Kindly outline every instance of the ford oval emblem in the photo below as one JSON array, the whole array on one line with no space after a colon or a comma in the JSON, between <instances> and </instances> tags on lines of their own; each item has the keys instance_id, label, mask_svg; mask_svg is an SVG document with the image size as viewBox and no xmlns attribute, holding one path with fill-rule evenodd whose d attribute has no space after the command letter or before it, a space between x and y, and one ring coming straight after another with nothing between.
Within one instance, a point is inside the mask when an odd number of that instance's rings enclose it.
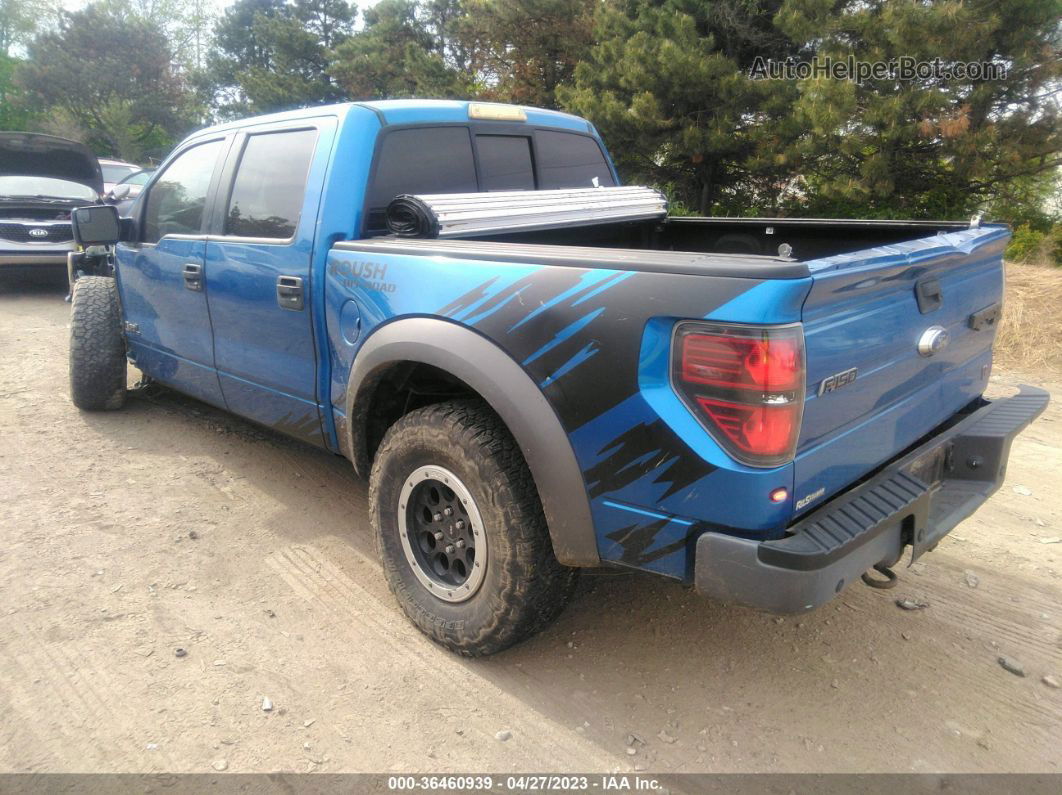
<instances>
[{"instance_id":1,"label":"ford oval emblem","mask_svg":"<svg viewBox=\"0 0 1062 795\"><path fill-rule=\"evenodd\" d=\"M926 357L931 357L946 347L949 341L949 335L947 330L941 326L933 326L926 329L922 334L918 341L917 348L920 355Z\"/></svg>"},{"instance_id":2,"label":"ford oval emblem","mask_svg":"<svg viewBox=\"0 0 1062 795\"><path fill-rule=\"evenodd\" d=\"M36 238L45 237L48 235L48 230L41 228L35 228L30 230L28 234L33 237L38 237Z\"/></svg>"}]
</instances>

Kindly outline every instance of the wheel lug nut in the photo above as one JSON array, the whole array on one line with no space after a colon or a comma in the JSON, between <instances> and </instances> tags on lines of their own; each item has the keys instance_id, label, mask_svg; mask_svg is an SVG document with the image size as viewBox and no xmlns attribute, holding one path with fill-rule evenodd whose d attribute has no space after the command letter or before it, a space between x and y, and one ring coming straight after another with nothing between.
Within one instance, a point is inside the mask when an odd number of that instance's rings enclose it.
<instances>
[{"instance_id":1,"label":"wheel lug nut","mask_svg":"<svg viewBox=\"0 0 1062 795\"><path fill-rule=\"evenodd\" d=\"M462 530L465 528L465 524L464 520L457 520L454 526L456 530Z\"/></svg>"},{"instance_id":2,"label":"wheel lug nut","mask_svg":"<svg viewBox=\"0 0 1062 795\"><path fill-rule=\"evenodd\" d=\"M444 535L441 531L437 531L434 533L434 537L436 541L440 541L443 540Z\"/></svg>"},{"instance_id":3,"label":"wheel lug nut","mask_svg":"<svg viewBox=\"0 0 1062 795\"><path fill-rule=\"evenodd\" d=\"M444 509L443 514L448 517L452 515L453 513L453 508L449 506L448 506Z\"/></svg>"},{"instance_id":4,"label":"wheel lug nut","mask_svg":"<svg viewBox=\"0 0 1062 795\"><path fill-rule=\"evenodd\" d=\"M448 554L453 554L455 550L455 546L451 544L446 546L445 551Z\"/></svg>"},{"instance_id":5,"label":"wheel lug nut","mask_svg":"<svg viewBox=\"0 0 1062 795\"><path fill-rule=\"evenodd\" d=\"M455 545L457 549L463 549L466 545L465 541L462 539L457 541Z\"/></svg>"},{"instance_id":6,"label":"wheel lug nut","mask_svg":"<svg viewBox=\"0 0 1062 795\"><path fill-rule=\"evenodd\" d=\"M441 521L442 519L442 514L437 512L435 514L434 512L433 517L432 516L433 521Z\"/></svg>"}]
</instances>

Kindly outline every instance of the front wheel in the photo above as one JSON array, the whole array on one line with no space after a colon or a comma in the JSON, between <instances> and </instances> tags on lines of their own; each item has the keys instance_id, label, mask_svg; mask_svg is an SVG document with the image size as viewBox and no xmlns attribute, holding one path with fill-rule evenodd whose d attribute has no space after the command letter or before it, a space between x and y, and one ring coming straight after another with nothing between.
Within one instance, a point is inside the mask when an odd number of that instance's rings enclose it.
<instances>
[{"instance_id":1,"label":"front wheel","mask_svg":"<svg viewBox=\"0 0 1062 795\"><path fill-rule=\"evenodd\" d=\"M120 306L116 282L113 278L97 276L83 276L74 283L71 313L69 361L70 388L72 401L78 408L91 411L120 409L125 403L127 371L125 342L122 334Z\"/></svg>"},{"instance_id":2,"label":"front wheel","mask_svg":"<svg viewBox=\"0 0 1062 795\"><path fill-rule=\"evenodd\" d=\"M556 562L534 482L516 443L496 414L480 401L462 400L432 405L407 414L389 429L376 455L370 478L370 503L377 545L389 585L409 619L431 638L451 650L467 656L491 655L543 629L560 613L574 590L577 572Z\"/></svg>"}]
</instances>

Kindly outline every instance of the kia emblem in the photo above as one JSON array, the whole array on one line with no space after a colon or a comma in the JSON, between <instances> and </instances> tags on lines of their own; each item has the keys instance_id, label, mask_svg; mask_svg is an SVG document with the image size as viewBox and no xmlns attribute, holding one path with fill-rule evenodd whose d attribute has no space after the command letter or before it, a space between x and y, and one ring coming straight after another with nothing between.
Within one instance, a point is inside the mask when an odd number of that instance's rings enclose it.
<instances>
[{"instance_id":1,"label":"kia emblem","mask_svg":"<svg viewBox=\"0 0 1062 795\"><path fill-rule=\"evenodd\" d=\"M34 228L29 231L29 236L39 238L48 236L48 230L41 228Z\"/></svg>"}]
</instances>

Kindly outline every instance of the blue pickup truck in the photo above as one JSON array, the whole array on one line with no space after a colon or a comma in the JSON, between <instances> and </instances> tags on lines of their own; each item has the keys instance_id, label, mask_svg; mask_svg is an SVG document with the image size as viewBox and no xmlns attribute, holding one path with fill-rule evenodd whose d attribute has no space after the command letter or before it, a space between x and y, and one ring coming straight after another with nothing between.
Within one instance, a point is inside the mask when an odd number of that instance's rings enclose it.
<instances>
[{"instance_id":1,"label":"blue pickup truck","mask_svg":"<svg viewBox=\"0 0 1062 795\"><path fill-rule=\"evenodd\" d=\"M112 260L82 260L73 292L70 371L73 402L83 410L117 409L125 401L127 359L149 379L349 459L369 484L372 521L385 577L408 617L435 641L466 656L497 652L546 626L570 599L578 567L629 566L686 582L711 598L784 613L814 609L857 579L888 586L907 546L913 561L979 506L1001 484L1012 438L1045 409L1047 394L1031 387L993 403L983 399L1003 297L1005 226L974 223L667 217L652 190L621 187L604 145L588 121L553 111L456 101L407 100L318 107L220 125L193 134L162 164L125 219L107 205L77 210L72 221L81 245L115 245Z\"/></svg>"}]
</instances>

